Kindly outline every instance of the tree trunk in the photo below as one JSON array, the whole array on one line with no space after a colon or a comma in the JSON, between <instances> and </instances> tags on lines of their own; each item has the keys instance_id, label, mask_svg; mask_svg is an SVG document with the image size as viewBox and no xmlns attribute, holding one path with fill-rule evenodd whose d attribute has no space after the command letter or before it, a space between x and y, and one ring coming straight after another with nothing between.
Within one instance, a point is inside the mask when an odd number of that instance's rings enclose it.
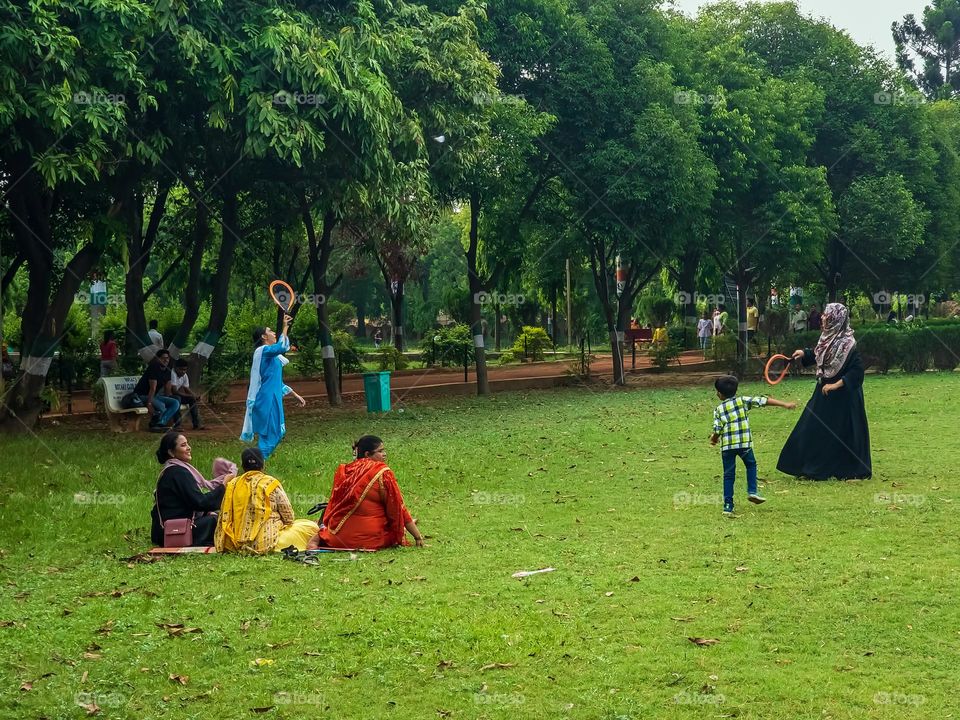
<instances>
[{"instance_id":1,"label":"tree trunk","mask_svg":"<svg viewBox=\"0 0 960 720\"><path fill-rule=\"evenodd\" d=\"M327 211L324 216L321 235L318 240L310 209L303 212L303 218L309 241L310 250L309 255L310 266L315 292L318 296L323 296L323 302L318 302L316 307L325 385L331 406L337 407L342 406L337 365L326 300L330 291L326 276L332 251L331 239L335 223L335 217L332 211Z\"/></svg>"},{"instance_id":2,"label":"tree trunk","mask_svg":"<svg viewBox=\"0 0 960 720\"><path fill-rule=\"evenodd\" d=\"M365 302L357 302L356 309L357 307L357 329L355 337L359 339L364 339L367 337L366 320L366 313Z\"/></svg>"},{"instance_id":3,"label":"tree trunk","mask_svg":"<svg viewBox=\"0 0 960 720\"><path fill-rule=\"evenodd\" d=\"M398 351L403 352L404 348L403 304L404 297L405 283L404 279L398 279L396 291L390 293L390 299L392 311L392 320L394 331L394 346Z\"/></svg>"},{"instance_id":4,"label":"tree trunk","mask_svg":"<svg viewBox=\"0 0 960 720\"><path fill-rule=\"evenodd\" d=\"M211 305L210 317L205 335L194 347L189 360L188 373L192 383L194 378L200 379L203 370L221 338L228 311L229 286L236 247L241 238L242 229L239 224L239 200L237 190L227 189L224 194L221 221L221 240L217 263L217 270L212 282Z\"/></svg>"},{"instance_id":5,"label":"tree trunk","mask_svg":"<svg viewBox=\"0 0 960 720\"><path fill-rule=\"evenodd\" d=\"M483 335L481 305L479 301L479 296L485 289L478 272L478 256L479 234L478 230L481 199L478 190L471 192L470 205L470 219L469 246L467 252L468 276L468 289L470 301L470 315L471 331L474 341L478 395L488 395L490 391L485 356L485 344Z\"/></svg>"},{"instance_id":6,"label":"tree trunk","mask_svg":"<svg viewBox=\"0 0 960 720\"><path fill-rule=\"evenodd\" d=\"M198 201L192 239L192 248L189 264L188 278L184 293L184 315L183 320L170 344L170 353L176 360L180 355L180 349L187 347L199 314L200 304L200 294L199 289L202 271L202 260L209 236L209 220L206 206ZM199 376L190 376L191 385L196 388L199 384Z\"/></svg>"},{"instance_id":7,"label":"tree trunk","mask_svg":"<svg viewBox=\"0 0 960 720\"><path fill-rule=\"evenodd\" d=\"M52 359L62 337L69 328L65 324L68 313L82 282L99 260L105 249L102 235L98 238L96 229L93 241L81 249L68 263L58 288L39 325L40 329L29 346L24 345L24 358L20 364L24 374L14 390L9 402L0 415L0 429L7 432L18 432L31 429L36 426L43 406L39 396L44 387ZM99 232L107 233L105 226ZM49 279L46 284L49 288Z\"/></svg>"},{"instance_id":8,"label":"tree trunk","mask_svg":"<svg viewBox=\"0 0 960 720\"><path fill-rule=\"evenodd\" d=\"M502 335L501 320L501 312L499 304L494 304L493 307L495 317L494 322L494 337L495 351L499 352L501 349L501 339Z\"/></svg>"}]
</instances>

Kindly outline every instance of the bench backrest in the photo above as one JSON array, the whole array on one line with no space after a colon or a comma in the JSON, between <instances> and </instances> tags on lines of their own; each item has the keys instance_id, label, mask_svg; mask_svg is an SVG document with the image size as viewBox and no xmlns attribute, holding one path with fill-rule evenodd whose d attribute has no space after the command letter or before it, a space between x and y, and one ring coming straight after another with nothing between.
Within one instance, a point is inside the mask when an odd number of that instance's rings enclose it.
<instances>
[{"instance_id":1,"label":"bench backrest","mask_svg":"<svg viewBox=\"0 0 960 720\"><path fill-rule=\"evenodd\" d=\"M121 405L121 401L124 396L133 390L139 380L139 376L130 376L126 377L107 377L100 379L104 387L104 397L107 408L114 411L122 409Z\"/></svg>"},{"instance_id":2,"label":"bench backrest","mask_svg":"<svg viewBox=\"0 0 960 720\"><path fill-rule=\"evenodd\" d=\"M638 341L636 342L652 341L653 337L653 329L641 328L639 329L628 329L625 333L625 339L628 341Z\"/></svg>"}]
</instances>

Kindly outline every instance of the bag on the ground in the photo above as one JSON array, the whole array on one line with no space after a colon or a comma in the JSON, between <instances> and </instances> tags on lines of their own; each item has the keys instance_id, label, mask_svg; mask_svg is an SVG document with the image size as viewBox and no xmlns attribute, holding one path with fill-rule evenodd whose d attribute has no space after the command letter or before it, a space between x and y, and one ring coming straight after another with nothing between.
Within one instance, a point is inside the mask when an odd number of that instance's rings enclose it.
<instances>
[{"instance_id":1,"label":"bag on the ground","mask_svg":"<svg viewBox=\"0 0 960 720\"><path fill-rule=\"evenodd\" d=\"M135 392L130 392L122 397L120 402L122 409L129 409L145 407L145 403L143 398Z\"/></svg>"}]
</instances>

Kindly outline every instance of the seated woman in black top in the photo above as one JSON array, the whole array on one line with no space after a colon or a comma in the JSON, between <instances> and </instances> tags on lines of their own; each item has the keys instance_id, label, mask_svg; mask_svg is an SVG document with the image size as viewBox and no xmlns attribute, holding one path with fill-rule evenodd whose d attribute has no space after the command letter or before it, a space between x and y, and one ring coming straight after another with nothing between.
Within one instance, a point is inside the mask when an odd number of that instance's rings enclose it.
<instances>
[{"instance_id":1,"label":"seated woman in black top","mask_svg":"<svg viewBox=\"0 0 960 720\"><path fill-rule=\"evenodd\" d=\"M194 518L193 546L212 546L217 520L216 514L207 514L218 510L224 495L224 485L220 484L208 493L201 492L200 474L190 463L192 459L191 448L184 434L169 431L162 439L156 454L158 462L164 466L157 481L156 501L151 512L152 522L151 538L155 546L162 546L164 538L163 523L171 519Z\"/></svg>"}]
</instances>

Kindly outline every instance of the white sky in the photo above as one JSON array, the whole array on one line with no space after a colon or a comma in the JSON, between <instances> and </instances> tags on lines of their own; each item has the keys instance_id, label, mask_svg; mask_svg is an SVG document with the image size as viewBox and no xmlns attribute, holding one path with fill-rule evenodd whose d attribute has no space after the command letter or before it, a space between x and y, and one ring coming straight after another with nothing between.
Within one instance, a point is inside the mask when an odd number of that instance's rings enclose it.
<instances>
[{"instance_id":1,"label":"white sky","mask_svg":"<svg viewBox=\"0 0 960 720\"><path fill-rule=\"evenodd\" d=\"M806 14L825 18L834 25L845 30L860 44L871 44L886 55L891 61L895 57L895 46L892 38L891 27L893 22L902 20L903 16L912 13L920 17L926 5L931 4L930 0L797 0L801 10ZM672 5L691 16L701 7L710 3L706 0L672 0Z\"/></svg>"}]
</instances>

